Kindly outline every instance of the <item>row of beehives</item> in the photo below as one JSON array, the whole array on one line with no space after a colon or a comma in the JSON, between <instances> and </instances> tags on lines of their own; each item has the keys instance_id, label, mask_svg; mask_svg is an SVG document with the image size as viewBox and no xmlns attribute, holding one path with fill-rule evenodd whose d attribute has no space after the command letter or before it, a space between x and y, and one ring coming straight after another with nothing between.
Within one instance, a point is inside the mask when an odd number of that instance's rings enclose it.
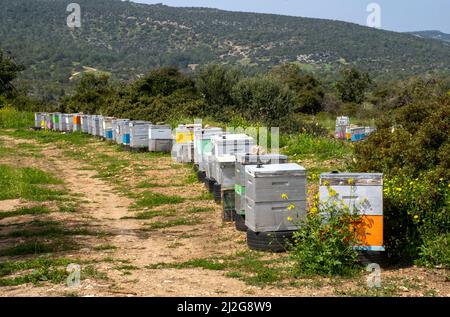
<instances>
[{"instance_id":1,"label":"row of beehives","mask_svg":"<svg viewBox=\"0 0 450 317\"><path fill-rule=\"evenodd\" d=\"M122 145L127 149L139 151L170 152L172 147L172 131L170 125L154 125L146 121L122 119L98 115L72 114L55 113L35 113L35 128L51 130L63 132L81 132L93 135Z\"/></svg>"},{"instance_id":2,"label":"row of beehives","mask_svg":"<svg viewBox=\"0 0 450 317\"><path fill-rule=\"evenodd\" d=\"M198 177L214 195L215 202L222 202L224 220L234 221L238 230L247 231L248 242L252 240L251 248L262 250L267 249L279 251L284 248L281 242L278 248L276 243L267 239L267 236L289 238L298 228L299 221L306 218L307 184L306 170L297 164L288 163L288 157L278 154L253 154L256 143L252 137L244 134L229 134L218 128L204 128L200 124L180 125L175 132L175 143L171 154L177 162L195 164ZM352 210L358 209L363 216L358 231L361 243L360 248L375 251L383 250L383 174L325 173L320 176L320 199L323 205L338 197ZM337 193L335 197L330 196L330 187ZM258 238L265 242L258 243Z\"/></svg>"},{"instance_id":3,"label":"row of beehives","mask_svg":"<svg viewBox=\"0 0 450 317\"><path fill-rule=\"evenodd\" d=\"M362 127L350 124L350 120L349 117L337 117L336 121L335 136L337 139L348 140L354 142L360 141L365 139L371 134L377 130L373 127Z\"/></svg>"},{"instance_id":4,"label":"row of beehives","mask_svg":"<svg viewBox=\"0 0 450 317\"><path fill-rule=\"evenodd\" d=\"M248 244L252 249L279 251L284 249L285 238L290 238L298 228L298 222L306 217L306 199L307 185L306 170L297 164L289 164L287 156L276 154L253 154L256 143L252 137L244 134L232 134L224 132L221 128L204 128L201 124L178 125L173 136L169 125L154 125L145 121L135 121L95 115L52 113L35 113L35 128L66 132L82 132L121 144L126 148L141 150L172 152L173 158L182 163L194 163L198 171L198 177L214 195L215 200L223 203L224 220L235 221L237 230L247 231ZM320 200L325 204L330 198L328 187L332 188L349 207L360 206L363 220L360 226L361 246L374 251L382 250L383 242L383 219L382 196L383 179L381 174L333 174L327 173L320 176Z\"/></svg>"}]
</instances>

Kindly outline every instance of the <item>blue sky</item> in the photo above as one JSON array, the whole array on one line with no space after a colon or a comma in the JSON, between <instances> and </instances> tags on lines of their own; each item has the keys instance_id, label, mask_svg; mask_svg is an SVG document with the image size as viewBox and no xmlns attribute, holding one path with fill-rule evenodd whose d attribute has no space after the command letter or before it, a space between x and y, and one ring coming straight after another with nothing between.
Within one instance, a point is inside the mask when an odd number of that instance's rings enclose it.
<instances>
[{"instance_id":1,"label":"blue sky","mask_svg":"<svg viewBox=\"0 0 450 317\"><path fill-rule=\"evenodd\" d=\"M378 3L381 7L381 26L383 29L402 32L422 30L439 30L450 34L450 0L352 0L155 0L132 0L135 2L148 3L150 4L161 3L171 6L196 6L216 8L227 10L282 14L297 16L321 18L346 21L364 25L366 25L366 20L369 13L366 10L368 4L374 2Z\"/></svg>"}]
</instances>

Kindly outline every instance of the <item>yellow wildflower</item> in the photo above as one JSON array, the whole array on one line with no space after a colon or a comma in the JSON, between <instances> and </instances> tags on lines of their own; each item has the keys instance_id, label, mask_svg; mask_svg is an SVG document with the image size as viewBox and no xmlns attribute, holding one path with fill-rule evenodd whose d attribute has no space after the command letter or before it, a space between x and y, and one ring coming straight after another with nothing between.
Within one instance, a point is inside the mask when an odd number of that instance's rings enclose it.
<instances>
[{"instance_id":1,"label":"yellow wildflower","mask_svg":"<svg viewBox=\"0 0 450 317\"><path fill-rule=\"evenodd\" d=\"M281 198L287 200L288 198L287 194L283 193L281 196Z\"/></svg>"},{"instance_id":2,"label":"yellow wildflower","mask_svg":"<svg viewBox=\"0 0 450 317\"><path fill-rule=\"evenodd\" d=\"M291 222L293 221L293 218L289 216L287 219L290 223Z\"/></svg>"},{"instance_id":3,"label":"yellow wildflower","mask_svg":"<svg viewBox=\"0 0 450 317\"><path fill-rule=\"evenodd\" d=\"M351 177L349 180L348 178L348 182L347 180L348 184L350 184L350 185L354 183L354 181Z\"/></svg>"},{"instance_id":4,"label":"yellow wildflower","mask_svg":"<svg viewBox=\"0 0 450 317\"><path fill-rule=\"evenodd\" d=\"M318 209L316 207L312 207L310 210L310 212L314 214L317 213Z\"/></svg>"},{"instance_id":5,"label":"yellow wildflower","mask_svg":"<svg viewBox=\"0 0 450 317\"><path fill-rule=\"evenodd\" d=\"M291 204L290 204L287 209L290 211L294 209L295 209L295 205Z\"/></svg>"}]
</instances>

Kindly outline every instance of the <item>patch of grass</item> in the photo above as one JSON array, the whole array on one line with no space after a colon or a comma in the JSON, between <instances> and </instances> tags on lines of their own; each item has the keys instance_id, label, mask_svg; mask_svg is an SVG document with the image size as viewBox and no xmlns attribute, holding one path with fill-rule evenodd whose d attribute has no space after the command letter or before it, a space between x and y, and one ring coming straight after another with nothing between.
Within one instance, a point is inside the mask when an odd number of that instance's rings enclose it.
<instances>
[{"instance_id":1,"label":"patch of grass","mask_svg":"<svg viewBox=\"0 0 450 317\"><path fill-rule=\"evenodd\" d=\"M21 216L26 215L38 215L47 214L51 212L46 206L34 206L32 207L22 207L17 209L13 211L4 212L0 212L0 219L4 219L5 218Z\"/></svg>"},{"instance_id":2,"label":"patch of grass","mask_svg":"<svg viewBox=\"0 0 450 317\"><path fill-rule=\"evenodd\" d=\"M50 143L61 147L62 144L66 143L76 145L84 145L90 142L92 142L92 138L88 135L84 134L80 132L68 133L62 133L51 131L46 130L38 131L33 131L22 129L12 131L2 131L6 134L18 138L37 140L38 142L46 144Z\"/></svg>"},{"instance_id":3,"label":"patch of grass","mask_svg":"<svg viewBox=\"0 0 450 317\"><path fill-rule=\"evenodd\" d=\"M55 241L48 243L46 243L36 240L23 243L19 244L15 246L0 250L0 256L11 256L30 255L34 255L48 253L52 253L64 251L74 250L80 248L74 241L60 240Z\"/></svg>"},{"instance_id":4,"label":"patch of grass","mask_svg":"<svg viewBox=\"0 0 450 317\"><path fill-rule=\"evenodd\" d=\"M209 212L213 211L213 209L205 207L193 207L189 209L188 208L187 212L193 214L198 213L202 213Z\"/></svg>"},{"instance_id":5,"label":"patch of grass","mask_svg":"<svg viewBox=\"0 0 450 317\"><path fill-rule=\"evenodd\" d=\"M209 201L214 199L213 196L213 194L208 192L209 191L204 191L206 192L202 192L202 194L198 196L191 198L192 201L204 201L208 200Z\"/></svg>"},{"instance_id":6,"label":"patch of grass","mask_svg":"<svg viewBox=\"0 0 450 317\"><path fill-rule=\"evenodd\" d=\"M188 185L197 183L198 181L196 173L195 174L192 170L186 178L184 182L184 185Z\"/></svg>"},{"instance_id":7,"label":"patch of grass","mask_svg":"<svg viewBox=\"0 0 450 317\"><path fill-rule=\"evenodd\" d=\"M143 220L146 219L151 219L157 217L164 216L172 216L176 214L178 212L177 211L173 209L168 209L170 210L152 210L139 213L134 217L131 218Z\"/></svg>"},{"instance_id":8,"label":"patch of grass","mask_svg":"<svg viewBox=\"0 0 450 317\"><path fill-rule=\"evenodd\" d=\"M113 250L117 249L117 247L111 244L101 244L96 246L95 245L94 250L99 251L109 250Z\"/></svg>"},{"instance_id":9,"label":"patch of grass","mask_svg":"<svg viewBox=\"0 0 450 317\"><path fill-rule=\"evenodd\" d=\"M282 148L282 153L288 155L292 160L301 159L315 159L319 160L340 159L351 155L352 151L352 148L350 144L346 142L325 137L317 137L306 134L296 134L298 135L286 136L281 136L280 141L280 145Z\"/></svg>"},{"instance_id":10,"label":"patch of grass","mask_svg":"<svg viewBox=\"0 0 450 317\"><path fill-rule=\"evenodd\" d=\"M8 129L13 128L17 129L22 128L28 128L34 125L34 114L30 112L26 112L18 111L13 108L7 107L3 107L5 108L0 109L0 128L4 129L6 128Z\"/></svg>"},{"instance_id":11,"label":"patch of grass","mask_svg":"<svg viewBox=\"0 0 450 317\"><path fill-rule=\"evenodd\" d=\"M82 266L80 274L80 277L84 279L85 278L89 278L103 280L108 280L108 277L106 273L100 271L93 265L88 265L86 266Z\"/></svg>"},{"instance_id":12,"label":"patch of grass","mask_svg":"<svg viewBox=\"0 0 450 317\"><path fill-rule=\"evenodd\" d=\"M127 271L134 270L138 270L139 268L133 265L125 264L123 265L121 265L114 268L117 270Z\"/></svg>"},{"instance_id":13,"label":"patch of grass","mask_svg":"<svg viewBox=\"0 0 450 317\"><path fill-rule=\"evenodd\" d=\"M81 228L75 229L69 229L58 226L49 226L45 227L38 227L37 231L36 228L32 228L24 230L20 230L11 232L5 235L0 235L3 237L29 238L36 237L55 238L67 236L93 236L98 234L96 232L92 232L86 229Z\"/></svg>"},{"instance_id":14,"label":"patch of grass","mask_svg":"<svg viewBox=\"0 0 450 317\"><path fill-rule=\"evenodd\" d=\"M239 279L250 285L264 286L265 285L273 285L279 283L284 279L288 277L289 269L288 265L279 265L287 262L287 258L274 259L266 260L262 257L266 254L252 251L246 251L237 253L233 255L220 257L214 257L203 259L195 259L179 263L161 263L145 266L149 269L156 269L173 268L177 269L194 268L200 268L212 270L222 270L227 271L225 276Z\"/></svg>"},{"instance_id":15,"label":"patch of grass","mask_svg":"<svg viewBox=\"0 0 450 317\"><path fill-rule=\"evenodd\" d=\"M149 224L148 228L146 228L146 230L151 231L161 229L178 226L191 225L195 225L200 223L202 222L198 219L192 219L183 218L179 219L170 220L163 222L159 221Z\"/></svg>"},{"instance_id":16,"label":"patch of grass","mask_svg":"<svg viewBox=\"0 0 450 317\"><path fill-rule=\"evenodd\" d=\"M64 282L67 279L68 275L66 268L69 264L74 263L82 264L87 262L76 259L41 257L37 258L20 261L10 261L0 262L0 286L13 286L28 283L38 284L38 283L46 281L56 284ZM84 279L83 274L80 278ZM8 276L14 275L14 277L10 277Z\"/></svg>"},{"instance_id":17,"label":"patch of grass","mask_svg":"<svg viewBox=\"0 0 450 317\"><path fill-rule=\"evenodd\" d=\"M68 204L59 204L58 209L59 207L59 212L64 213L73 213L77 212L79 208L79 204L75 203L70 203Z\"/></svg>"},{"instance_id":18,"label":"patch of grass","mask_svg":"<svg viewBox=\"0 0 450 317\"><path fill-rule=\"evenodd\" d=\"M170 204L178 204L184 202L185 200L184 198L177 196L169 196L157 193L151 192L145 192L140 195L140 197L135 203L132 207L135 208L152 208L163 205Z\"/></svg>"},{"instance_id":19,"label":"patch of grass","mask_svg":"<svg viewBox=\"0 0 450 317\"><path fill-rule=\"evenodd\" d=\"M184 262L180 263L160 263L146 266L146 268L151 269L160 269L173 268L177 269L196 268L201 268L211 270L223 270L227 267L224 263L220 263L218 260L210 259L195 259Z\"/></svg>"},{"instance_id":20,"label":"patch of grass","mask_svg":"<svg viewBox=\"0 0 450 317\"><path fill-rule=\"evenodd\" d=\"M61 185L63 182L52 175L41 170L29 167L23 168L17 168L6 165L0 165L0 200L23 198L29 200L38 201L61 200L63 196L67 195L67 191L46 188L45 185Z\"/></svg>"},{"instance_id":21,"label":"patch of grass","mask_svg":"<svg viewBox=\"0 0 450 317\"><path fill-rule=\"evenodd\" d=\"M141 182L135 187L140 189L145 188L151 188L164 187L164 185L156 184L158 183L152 183L147 181L143 181Z\"/></svg>"}]
</instances>

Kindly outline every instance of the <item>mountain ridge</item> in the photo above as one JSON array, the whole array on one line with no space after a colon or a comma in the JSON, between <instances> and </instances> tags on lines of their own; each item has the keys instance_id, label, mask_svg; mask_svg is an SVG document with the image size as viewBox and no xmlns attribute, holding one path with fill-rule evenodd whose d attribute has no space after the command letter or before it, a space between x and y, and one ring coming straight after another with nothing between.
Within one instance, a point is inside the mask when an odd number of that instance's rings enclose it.
<instances>
[{"instance_id":1,"label":"mountain ridge","mask_svg":"<svg viewBox=\"0 0 450 317\"><path fill-rule=\"evenodd\" d=\"M70 30L65 24L68 14L66 7L72 1L58 0L2 0L3 9L0 13L0 47L9 51L28 68L20 77L19 83L32 90L32 94L54 98L62 94L62 89L70 91L74 81L69 80L73 74L83 71L83 67L91 67L111 74L114 79L126 81L135 79L154 67L176 65L188 73L207 63L214 62L238 66L246 72L255 73L266 70L277 64L295 62L308 71L312 71L325 78L341 68L353 65L370 72L374 77L394 78L440 71L450 71L450 47L448 43L397 32L374 29L347 22L269 14L226 11L217 9L188 7L178 8L159 4L153 5L115 0L77 0L82 9L82 28Z\"/></svg>"}]
</instances>

